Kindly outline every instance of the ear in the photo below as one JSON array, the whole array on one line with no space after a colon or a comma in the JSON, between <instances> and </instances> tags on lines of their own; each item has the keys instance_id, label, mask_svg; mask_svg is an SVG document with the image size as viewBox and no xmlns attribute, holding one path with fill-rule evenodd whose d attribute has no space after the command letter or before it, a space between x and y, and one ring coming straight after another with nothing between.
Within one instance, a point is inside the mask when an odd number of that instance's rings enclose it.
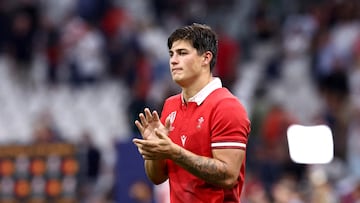
<instances>
[{"instance_id":1,"label":"ear","mask_svg":"<svg viewBox=\"0 0 360 203\"><path fill-rule=\"evenodd\" d=\"M203 55L203 65L208 66L209 66L211 61L213 57L213 55L210 51L206 51Z\"/></svg>"}]
</instances>

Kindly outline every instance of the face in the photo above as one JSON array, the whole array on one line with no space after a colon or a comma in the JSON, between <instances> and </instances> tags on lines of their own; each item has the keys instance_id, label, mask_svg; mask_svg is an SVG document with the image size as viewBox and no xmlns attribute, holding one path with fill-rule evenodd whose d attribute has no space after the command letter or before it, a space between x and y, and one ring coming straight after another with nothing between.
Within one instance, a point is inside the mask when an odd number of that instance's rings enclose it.
<instances>
[{"instance_id":1,"label":"face","mask_svg":"<svg viewBox=\"0 0 360 203\"><path fill-rule=\"evenodd\" d=\"M187 41L183 40L179 40L174 42L170 50L169 49L170 61L169 59L171 75L173 80L182 87L186 87L192 84L201 76L205 69L203 65L203 56L201 55L199 56L196 49Z\"/></svg>"}]
</instances>

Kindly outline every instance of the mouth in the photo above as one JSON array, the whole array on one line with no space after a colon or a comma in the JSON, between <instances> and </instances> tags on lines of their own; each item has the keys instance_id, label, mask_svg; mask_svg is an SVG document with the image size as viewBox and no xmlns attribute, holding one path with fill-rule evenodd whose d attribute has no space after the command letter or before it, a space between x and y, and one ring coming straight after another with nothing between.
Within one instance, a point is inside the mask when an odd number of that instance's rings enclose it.
<instances>
[{"instance_id":1,"label":"mouth","mask_svg":"<svg viewBox=\"0 0 360 203\"><path fill-rule=\"evenodd\" d=\"M173 73L178 72L184 70L181 68L172 68L171 71Z\"/></svg>"}]
</instances>

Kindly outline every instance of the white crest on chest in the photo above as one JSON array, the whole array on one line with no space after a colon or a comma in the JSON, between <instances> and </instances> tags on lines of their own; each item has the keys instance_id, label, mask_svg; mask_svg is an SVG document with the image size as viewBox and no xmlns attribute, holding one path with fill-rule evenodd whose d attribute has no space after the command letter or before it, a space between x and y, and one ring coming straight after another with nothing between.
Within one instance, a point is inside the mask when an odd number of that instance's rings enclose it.
<instances>
[{"instance_id":1,"label":"white crest on chest","mask_svg":"<svg viewBox=\"0 0 360 203\"><path fill-rule=\"evenodd\" d=\"M202 123L204 122L204 118L203 117L199 117L201 118L198 118L198 121L197 128L201 128Z\"/></svg>"},{"instance_id":2,"label":"white crest on chest","mask_svg":"<svg viewBox=\"0 0 360 203\"><path fill-rule=\"evenodd\" d=\"M168 116L170 119L170 131L172 131L176 128L173 126L174 120L175 122L176 114L178 112L175 111L171 112Z\"/></svg>"}]
</instances>

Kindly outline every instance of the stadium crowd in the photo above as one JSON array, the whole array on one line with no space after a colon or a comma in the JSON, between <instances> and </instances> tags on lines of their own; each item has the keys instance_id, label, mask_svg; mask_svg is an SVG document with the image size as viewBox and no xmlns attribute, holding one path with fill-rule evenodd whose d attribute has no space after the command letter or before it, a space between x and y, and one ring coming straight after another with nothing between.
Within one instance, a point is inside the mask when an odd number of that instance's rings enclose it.
<instances>
[{"instance_id":1,"label":"stadium crowd","mask_svg":"<svg viewBox=\"0 0 360 203\"><path fill-rule=\"evenodd\" d=\"M0 139L2 146L12 142L29 143L62 141L73 142L95 154L95 161L101 158L104 164L85 180L92 190L86 187L87 193L97 195L91 202L111 202L116 200L111 179L116 174L114 153L109 147L113 141L122 140L138 135L133 122L146 105L161 111L162 99L177 91L168 73L167 35L177 26L194 22L207 23L219 33L219 52L217 66L214 74L221 78L225 86L234 91L244 103L251 118L252 128L247 155L247 178L242 203L355 203L360 201L360 26L359 1L353 0L310 1L260 0L172 0L168 1L156 0L16 0L11 1L0 1L0 37L1 73L0 102L3 107L0 111ZM312 165L296 164L289 157L286 136L287 128L294 123L306 125L326 124L331 128L334 140L334 158L330 164ZM10 96L21 94L21 107L11 104ZM27 120L17 117L17 113L24 114L27 108L35 108ZM153 199L155 195L144 195L149 198L138 198L138 201L161 203ZM39 99L33 99L33 94L44 95ZM71 100L64 105L60 102L65 98ZM78 119L88 121L80 126ZM65 92L65 97L56 96Z\"/></svg>"}]
</instances>

